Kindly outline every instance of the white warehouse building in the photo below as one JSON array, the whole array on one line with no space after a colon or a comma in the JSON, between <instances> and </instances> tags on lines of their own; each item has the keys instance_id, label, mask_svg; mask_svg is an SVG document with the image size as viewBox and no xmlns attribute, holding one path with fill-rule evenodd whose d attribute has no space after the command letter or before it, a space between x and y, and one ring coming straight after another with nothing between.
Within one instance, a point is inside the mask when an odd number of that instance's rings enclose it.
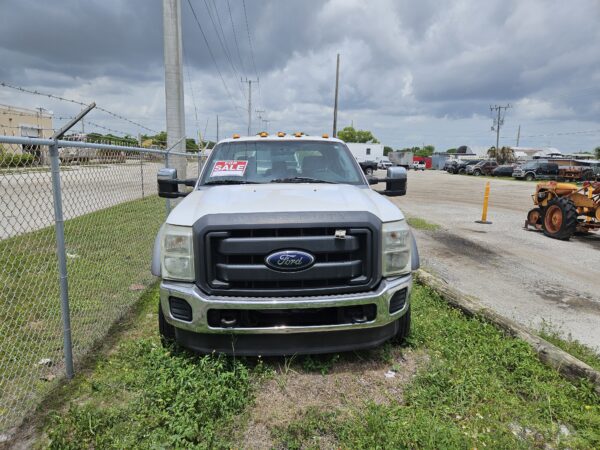
<instances>
[{"instance_id":1,"label":"white warehouse building","mask_svg":"<svg viewBox=\"0 0 600 450\"><path fill-rule=\"evenodd\" d=\"M379 162L384 156L384 144L362 143L346 143L346 144L357 161L361 162L364 161L375 161Z\"/></svg>"}]
</instances>

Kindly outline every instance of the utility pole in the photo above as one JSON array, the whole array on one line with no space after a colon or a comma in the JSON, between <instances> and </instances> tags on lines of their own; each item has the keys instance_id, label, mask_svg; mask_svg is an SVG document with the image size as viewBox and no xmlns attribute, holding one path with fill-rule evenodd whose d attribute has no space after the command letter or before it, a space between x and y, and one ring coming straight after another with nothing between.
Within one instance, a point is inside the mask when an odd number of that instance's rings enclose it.
<instances>
[{"instance_id":1,"label":"utility pole","mask_svg":"<svg viewBox=\"0 0 600 450\"><path fill-rule=\"evenodd\" d=\"M216 115L216 142L219 142L219 117L220 116Z\"/></svg>"},{"instance_id":2,"label":"utility pole","mask_svg":"<svg viewBox=\"0 0 600 450\"><path fill-rule=\"evenodd\" d=\"M269 124L271 121L272 120L262 119L262 121L265 125L265 130L268 134L269 130Z\"/></svg>"},{"instance_id":3,"label":"utility pole","mask_svg":"<svg viewBox=\"0 0 600 450\"><path fill-rule=\"evenodd\" d=\"M184 153L186 148L185 135L184 95L183 72L182 39L181 14L181 5L180 0L163 0L163 30L164 52L165 78L166 116L167 140L167 148ZM169 157L169 165L177 170L178 179L186 179L186 157L178 156Z\"/></svg>"},{"instance_id":4,"label":"utility pole","mask_svg":"<svg viewBox=\"0 0 600 450\"><path fill-rule=\"evenodd\" d=\"M265 110L255 110L255 111L260 122L262 128L262 123L264 122L262 114L266 112ZM260 129L259 131L261 131Z\"/></svg>"},{"instance_id":5,"label":"utility pole","mask_svg":"<svg viewBox=\"0 0 600 450\"><path fill-rule=\"evenodd\" d=\"M518 131L517 135L516 144L517 148L519 146L520 136L520 131L521 127L519 123Z\"/></svg>"},{"instance_id":6,"label":"utility pole","mask_svg":"<svg viewBox=\"0 0 600 450\"><path fill-rule=\"evenodd\" d=\"M334 102L334 109L333 124L333 128L332 137L337 137L337 124L338 102L339 77L340 59L340 53L337 54L336 71L335 91Z\"/></svg>"},{"instance_id":7,"label":"utility pole","mask_svg":"<svg viewBox=\"0 0 600 450\"><path fill-rule=\"evenodd\" d=\"M511 108L510 104L503 106L495 105L490 107L490 111L492 112L496 111L498 117L494 118L494 122L491 128L493 132L496 131L496 149L498 152L499 143L499 139L500 129L504 122L504 116L507 109ZM504 110L504 113L501 111Z\"/></svg>"},{"instance_id":8,"label":"utility pole","mask_svg":"<svg viewBox=\"0 0 600 450\"><path fill-rule=\"evenodd\" d=\"M252 111L252 84L253 82L257 83L259 82L258 78L257 80L252 80L247 78L244 80L240 80L243 82L248 83L248 126L247 135L250 136L251 134Z\"/></svg>"}]
</instances>

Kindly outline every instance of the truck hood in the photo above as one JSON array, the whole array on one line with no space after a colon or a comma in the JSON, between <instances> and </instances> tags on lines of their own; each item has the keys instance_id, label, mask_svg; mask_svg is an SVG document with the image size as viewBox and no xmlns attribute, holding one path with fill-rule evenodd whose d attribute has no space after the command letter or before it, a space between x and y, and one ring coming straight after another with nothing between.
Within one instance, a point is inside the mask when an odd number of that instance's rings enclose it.
<instances>
[{"instance_id":1,"label":"truck hood","mask_svg":"<svg viewBox=\"0 0 600 450\"><path fill-rule=\"evenodd\" d=\"M194 191L184 198L172 211L167 219L168 224L184 226L191 226L199 219L208 214L296 212L300 215L305 212L364 211L373 213L383 222L395 221L404 219L402 212L389 200L371 189L341 184L259 184L255 185L230 185L206 187Z\"/></svg>"}]
</instances>

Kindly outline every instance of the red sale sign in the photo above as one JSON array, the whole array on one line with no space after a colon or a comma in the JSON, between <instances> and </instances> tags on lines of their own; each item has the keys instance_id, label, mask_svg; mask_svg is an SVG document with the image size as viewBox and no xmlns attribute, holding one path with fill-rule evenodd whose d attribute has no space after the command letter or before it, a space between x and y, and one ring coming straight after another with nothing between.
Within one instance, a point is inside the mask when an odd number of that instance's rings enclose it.
<instances>
[{"instance_id":1,"label":"red sale sign","mask_svg":"<svg viewBox=\"0 0 600 450\"><path fill-rule=\"evenodd\" d=\"M248 161L238 161L230 160L228 161L216 161L214 165L210 177L232 176L243 176L245 172L247 165Z\"/></svg>"}]
</instances>

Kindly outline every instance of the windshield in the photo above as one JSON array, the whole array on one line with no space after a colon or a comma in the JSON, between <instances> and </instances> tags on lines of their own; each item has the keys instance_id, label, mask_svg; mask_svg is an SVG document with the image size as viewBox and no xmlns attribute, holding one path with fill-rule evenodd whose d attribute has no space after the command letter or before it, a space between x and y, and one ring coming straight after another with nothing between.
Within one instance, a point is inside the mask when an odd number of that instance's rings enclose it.
<instances>
[{"instance_id":1,"label":"windshield","mask_svg":"<svg viewBox=\"0 0 600 450\"><path fill-rule=\"evenodd\" d=\"M522 169L527 170L531 169L535 169L538 167L538 163L536 162L528 162L530 163L526 163L523 167L522 165Z\"/></svg>"},{"instance_id":2,"label":"windshield","mask_svg":"<svg viewBox=\"0 0 600 450\"><path fill-rule=\"evenodd\" d=\"M212 152L202 176L201 185L222 184L267 183L329 183L364 184L364 179L356 163L344 144L336 142L326 142L302 140L296 141L285 140L280 141L251 141L229 142L217 145Z\"/></svg>"}]
</instances>

